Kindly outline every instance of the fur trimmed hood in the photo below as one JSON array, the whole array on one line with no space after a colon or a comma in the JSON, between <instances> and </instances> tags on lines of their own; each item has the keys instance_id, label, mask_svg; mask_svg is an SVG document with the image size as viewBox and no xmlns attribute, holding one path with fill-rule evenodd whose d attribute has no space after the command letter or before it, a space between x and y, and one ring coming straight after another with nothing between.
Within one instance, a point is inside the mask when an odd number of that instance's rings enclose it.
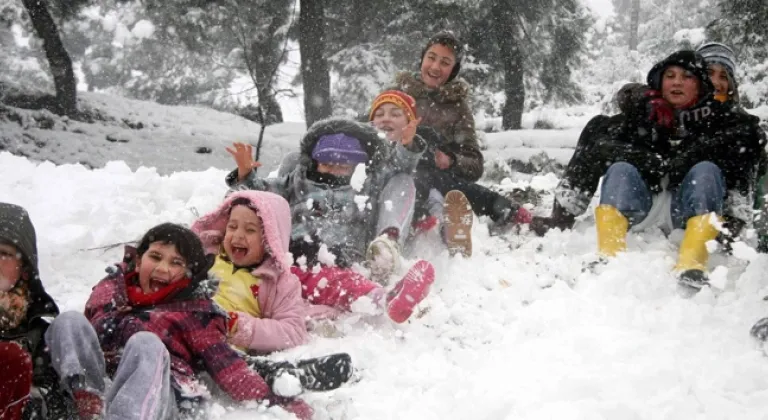
<instances>
[{"instance_id":1,"label":"fur trimmed hood","mask_svg":"<svg viewBox=\"0 0 768 420\"><path fill-rule=\"evenodd\" d=\"M403 71L396 74L395 81L397 86L408 93L415 98L426 97L432 97L437 103L454 103L467 100L470 92L470 86L463 78L459 77L443 85L436 89L429 88L421 79L418 73Z\"/></svg>"},{"instance_id":2,"label":"fur trimmed hood","mask_svg":"<svg viewBox=\"0 0 768 420\"><path fill-rule=\"evenodd\" d=\"M344 118L329 118L316 122L310 127L301 140L300 145L300 164L307 168L311 168L311 154L320 137L324 135L343 133L355 138L360 141L361 146L368 155L367 168L377 168L382 166L388 158L388 151L385 143L379 136L379 134L372 125Z\"/></svg>"}]
</instances>

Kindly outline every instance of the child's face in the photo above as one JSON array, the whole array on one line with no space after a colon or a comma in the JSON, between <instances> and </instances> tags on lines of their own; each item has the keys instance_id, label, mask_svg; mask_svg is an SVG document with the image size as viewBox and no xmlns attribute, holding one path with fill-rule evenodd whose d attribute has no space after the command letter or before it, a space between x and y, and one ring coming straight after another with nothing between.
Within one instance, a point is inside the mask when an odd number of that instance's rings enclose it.
<instances>
[{"instance_id":1,"label":"child's face","mask_svg":"<svg viewBox=\"0 0 768 420\"><path fill-rule=\"evenodd\" d=\"M184 278L186 274L186 261L178 252L175 245L158 241L150 244L149 248L141 257L137 263L137 269L139 273L139 283L142 290L146 295L157 291Z\"/></svg>"},{"instance_id":2,"label":"child's face","mask_svg":"<svg viewBox=\"0 0 768 420\"><path fill-rule=\"evenodd\" d=\"M729 89L729 84L728 75L725 67L719 64L709 64L708 67L708 72L711 80L716 90L716 95L728 95Z\"/></svg>"},{"instance_id":3,"label":"child's face","mask_svg":"<svg viewBox=\"0 0 768 420\"><path fill-rule=\"evenodd\" d=\"M408 118L403 109L392 103L384 103L376 109L372 122L375 128L386 133L389 140L394 141L401 140L403 136L403 129L408 125Z\"/></svg>"},{"instance_id":4,"label":"child's face","mask_svg":"<svg viewBox=\"0 0 768 420\"><path fill-rule=\"evenodd\" d=\"M699 93L699 80L690 72L679 66L669 66L664 72L662 76L662 96L675 108L681 108L689 105L696 99Z\"/></svg>"},{"instance_id":5,"label":"child's face","mask_svg":"<svg viewBox=\"0 0 768 420\"><path fill-rule=\"evenodd\" d=\"M354 173L355 165L345 164L321 163L317 163L317 172L321 173L330 174L336 176L350 176Z\"/></svg>"},{"instance_id":6,"label":"child's face","mask_svg":"<svg viewBox=\"0 0 768 420\"><path fill-rule=\"evenodd\" d=\"M223 243L224 250L231 260L236 266L243 267L251 266L259 263L263 260L265 252L263 234L263 226L261 218L250 207L243 205L237 205L232 208L226 230Z\"/></svg>"},{"instance_id":7,"label":"child's face","mask_svg":"<svg viewBox=\"0 0 768 420\"><path fill-rule=\"evenodd\" d=\"M14 246L8 244L0 243L0 292L6 292L13 288L18 281L21 275L22 265L22 261L21 256L18 251Z\"/></svg>"},{"instance_id":8,"label":"child's face","mask_svg":"<svg viewBox=\"0 0 768 420\"><path fill-rule=\"evenodd\" d=\"M447 46L439 44L433 44L427 51L423 58L421 69L421 77L425 84L430 88L438 88L446 83L456 63L456 57L453 49Z\"/></svg>"}]
</instances>

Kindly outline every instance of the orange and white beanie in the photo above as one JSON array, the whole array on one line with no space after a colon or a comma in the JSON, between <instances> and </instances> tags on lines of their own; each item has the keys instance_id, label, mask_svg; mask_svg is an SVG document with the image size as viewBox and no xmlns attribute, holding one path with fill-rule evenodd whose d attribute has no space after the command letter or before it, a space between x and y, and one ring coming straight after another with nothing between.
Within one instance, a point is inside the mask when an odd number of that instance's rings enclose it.
<instances>
[{"instance_id":1,"label":"orange and white beanie","mask_svg":"<svg viewBox=\"0 0 768 420\"><path fill-rule=\"evenodd\" d=\"M369 116L369 120L372 121L376 111L380 106L386 103L391 103L399 107L404 111L409 122L417 118L416 103L415 99L411 96L404 92L396 90L388 90L381 93L374 99Z\"/></svg>"}]
</instances>

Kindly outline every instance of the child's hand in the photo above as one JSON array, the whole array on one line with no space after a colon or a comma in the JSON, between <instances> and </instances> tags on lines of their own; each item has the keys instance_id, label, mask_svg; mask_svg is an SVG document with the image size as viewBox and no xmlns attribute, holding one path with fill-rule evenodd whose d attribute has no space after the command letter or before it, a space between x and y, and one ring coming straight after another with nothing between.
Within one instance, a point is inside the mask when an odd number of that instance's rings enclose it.
<instances>
[{"instance_id":1,"label":"child's hand","mask_svg":"<svg viewBox=\"0 0 768 420\"><path fill-rule=\"evenodd\" d=\"M417 127L420 123L422 119L418 118L419 119L411 120L403 129L403 133L401 142L403 146L408 146L412 143L415 136Z\"/></svg>"},{"instance_id":2,"label":"child's hand","mask_svg":"<svg viewBox=\"0 0 768 420\"><path fill-rule=\"evenodd\" d=\"M448 155L443 152L439 150L435 150L435 162L436 166L440 169L445 170L449 168L453 165L453 160L450 155Z\"/></svg>"},{"instance_id":3,"label":"child's hand","mask_svg":"<svg viewBox=\"0 0 768 420\"><path fill-rule=\"evenodd\" d=\"M235 159L238 169L238 181L243 181L250 173L253 169L261 166L261 164L253 159L253 148L250 144L246 144L238 142L233 143L234 150L228 147L226 149L233 157Z\"/></svg>"}]
</instances>

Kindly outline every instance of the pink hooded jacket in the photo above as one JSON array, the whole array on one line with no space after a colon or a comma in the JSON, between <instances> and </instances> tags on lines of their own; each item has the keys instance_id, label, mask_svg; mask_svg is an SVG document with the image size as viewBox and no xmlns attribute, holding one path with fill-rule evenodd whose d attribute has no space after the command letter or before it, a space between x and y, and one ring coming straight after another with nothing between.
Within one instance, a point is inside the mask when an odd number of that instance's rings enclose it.
<instances>
[{"instance_id":1,"label":"pink hooded jacket","mask_svg":"<svg viewBox=\"0 0 768 420\"><path fill-rule=\"evenodd\" d=\"M267 259L251 273L261 279L258 297L262 318L257 318L242 312L238 312L237 327L235 334L229 339L232 344L262 353L282 350L304 344L308 337L305 321L306 307L301 295L301 286L297 277L291 274L292 257L288 251L291 227L289 203L280 196L272 193L259 191L242 191L231 194L216 210L196 220L191 228L201 239L207 253L217 253L224 237L232 202L240 197L250 201L250 207L256 209L262 220L265 239L269 253Z\"/></svg>"}]
</instances>

